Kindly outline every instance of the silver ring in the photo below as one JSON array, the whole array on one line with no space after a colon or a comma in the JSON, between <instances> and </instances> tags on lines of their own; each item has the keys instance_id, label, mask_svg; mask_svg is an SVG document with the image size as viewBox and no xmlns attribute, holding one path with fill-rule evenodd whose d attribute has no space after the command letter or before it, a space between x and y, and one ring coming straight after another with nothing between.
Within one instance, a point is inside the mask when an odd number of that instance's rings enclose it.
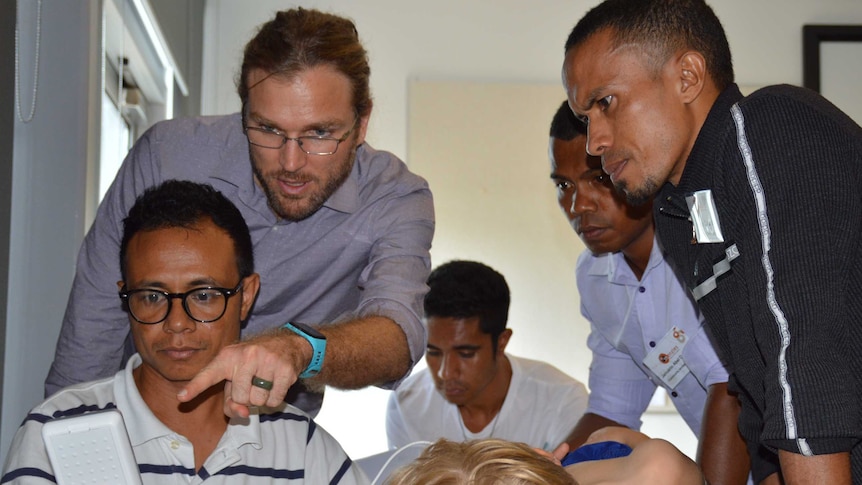
<instances>
[{"instance_id":1,"label":"silver ring","mask_svg":"<svg viewBox=\"0 0 862 485\"><path fill-rule=\"evenodd\" d=\"M254 386L268 391L272 390L273 386L273 382L268 380L263 379L257 376L253 376L251 382L252 386Z\"/></svg>"}]
</instances>

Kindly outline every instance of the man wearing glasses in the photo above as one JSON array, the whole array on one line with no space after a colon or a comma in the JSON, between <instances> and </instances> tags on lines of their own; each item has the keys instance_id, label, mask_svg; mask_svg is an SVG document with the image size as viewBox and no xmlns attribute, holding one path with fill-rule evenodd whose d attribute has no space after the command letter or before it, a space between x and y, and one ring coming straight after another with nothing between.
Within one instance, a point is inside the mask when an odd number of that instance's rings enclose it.
<instances>
[{"instance_id":1,"label":"man wearing glasses","mask_svg":"<svg viewBox=\"0 0 862 485\"><path fill-rule=\"evenodd\" d=\"M123 416L143 484L190 483L248 484L291 483L368 483L337 442L300 410L283 403L274 408L255 408L249 417L226 419L223 406L224 385L215 385L187 404L170 398L216 356L220 350L238 339L242 322L247 319L261 283L254 269L253 247L243 216L230 201L207 185L173 180L146 190L125 219L119 259L123 279L116 285L138 353L133 355L125 368L109 378L62 390L31 411L17 433L1 481L17 485L52 482L59 467L51 466L41 436L42 424L53 419L116 408ZM88 444L88 448L68 451L86 461L98 447Z\"/></svg>"},{"instance_id":2,"label":"man wearing glasses","mask_svg":"<svg viewBox=\"0 0 862 485\"><path fill-rule=\"evenodd\" d=\"M232 415L247 415L249 405L276 405L284 399L313 414L319 409L324 384L346 389L372 385L394 387L424 352L425 334L419 316L430 264L429 250L434 229L432 197L424 180L408 171L402 162L389 153L374 150L364 142L372 104L369 91L369 64L352 21L337 16L300 8L277 13L246 46L238 88L243 112L228 116L168 121L154 126L133 147L101 205L79 255L77 272L45 392L49 394L66 385L112 375L122 364L129 329L112 288L121 275L114 255L120 246L121 219L142 190L171 178L209 183L235 203L249 225L263 287L244 332L264 335L227 347L179 395L187 401L217 382L227 381L226 405ZM298 379L321 392L311 392L303 384L291 387Z\"/></svg>"}]
</instances>

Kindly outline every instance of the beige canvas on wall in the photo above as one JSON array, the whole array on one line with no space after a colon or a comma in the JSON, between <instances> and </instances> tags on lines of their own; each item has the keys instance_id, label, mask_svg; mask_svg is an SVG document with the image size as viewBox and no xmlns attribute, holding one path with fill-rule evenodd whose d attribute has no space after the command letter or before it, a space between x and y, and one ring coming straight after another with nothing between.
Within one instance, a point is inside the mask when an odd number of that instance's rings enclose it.
<instances>
[{"instance_id":1,"label":"beige canvas on wall","mask_svg":"<svg viewBox=\"0 0 862 485\"><path fill-rule=\"evenodd\" d=\"M508 349L514 354L547 361L581 381L587 383L590 354L586 346L589 324L581 317L574 273L577 256L585 248L565 219L557 203L555 188L550 179L548 156L548 134L551 118L566 95L561 85L430 81L413 81L409 87L408 163L411 170L427 178L434 196L437 225L432 251L432 264L436 266L452 259L478 260L495 268L507 278L512 295L509 323L514 333Z\"/></svg>"}]
</instances>

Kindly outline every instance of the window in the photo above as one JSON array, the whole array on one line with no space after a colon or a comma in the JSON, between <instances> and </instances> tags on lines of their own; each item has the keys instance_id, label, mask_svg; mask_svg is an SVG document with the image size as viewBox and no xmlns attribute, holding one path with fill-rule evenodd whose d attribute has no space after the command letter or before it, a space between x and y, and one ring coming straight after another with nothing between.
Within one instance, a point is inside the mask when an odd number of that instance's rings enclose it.
<instances>
[{"instance_id":1,"label":"window","mask_svg":"<svg viewBox=\"0 0 862 485\"><path fill-rule=\"evenodd\" d=\"M101 149L99 160L98 193L100 201L112 182L129 148L140 135L155 122L173 117L174 85L184 96L188 93L149 5L147 0L104 0L102 16L102 60Z\"/></svg>"}]
</instances>

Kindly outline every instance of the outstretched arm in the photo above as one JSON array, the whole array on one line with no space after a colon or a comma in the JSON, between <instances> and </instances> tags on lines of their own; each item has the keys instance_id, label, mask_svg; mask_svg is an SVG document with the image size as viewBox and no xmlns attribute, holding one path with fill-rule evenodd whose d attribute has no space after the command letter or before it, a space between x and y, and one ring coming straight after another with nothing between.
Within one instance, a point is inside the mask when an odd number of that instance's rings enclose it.
<instances>
[{"instance_id":1,"label":"outstretched arm","mask_svg":"<svg viewBox=\"0 0 862 485\"><path fill-rule=\"evenodd\" d=\"M434 230L433 199L424 181L406 171L406 167L394 164L381 178L380 197L368 209L366 238L372 243L366 264L355 283L361 291L350 320L302 322L314 325L327 339L325 355L320 373L306 382L313 387L329 386L351 389L372 385L392 385L406 376L412 366L421 356L425 347L425 330L421 321L422 299L427 290L425 282L430 271L430 248ZM207 387L226 379L227 410L229 415L246 415L248 405L279 405L289 388L306 368L312 357L311 344L289 330L277 329L225 348L177 397L185 402ZM271 390L251 386L252 376L274 382ZM382 158L378 165L385 166L391 162Z\"/></svg>"},{"instance_id":2,"label":"outstretched arm","mask_svg":"<svg viewBox=\"0 0 862 485\"><path fill-rule=\"evenodd\" d=\"M277 406L282 402L289 388L308 365L312 357L312 346L303 338L287 330L279 329L224 348L178 395L180 401L187 402L206 389L222 381L227 381L225 410L228 415L248 416L248 406ZM389 318L371 316L317 329L327 337L326 353L320 374L308 380L309 385L322 385L351 389L398 380L409 371L411 363L406 337L400 326ZM250 385L254 376L273 382L273 388L268 390Z\"/></svg>"}]
</instances>

